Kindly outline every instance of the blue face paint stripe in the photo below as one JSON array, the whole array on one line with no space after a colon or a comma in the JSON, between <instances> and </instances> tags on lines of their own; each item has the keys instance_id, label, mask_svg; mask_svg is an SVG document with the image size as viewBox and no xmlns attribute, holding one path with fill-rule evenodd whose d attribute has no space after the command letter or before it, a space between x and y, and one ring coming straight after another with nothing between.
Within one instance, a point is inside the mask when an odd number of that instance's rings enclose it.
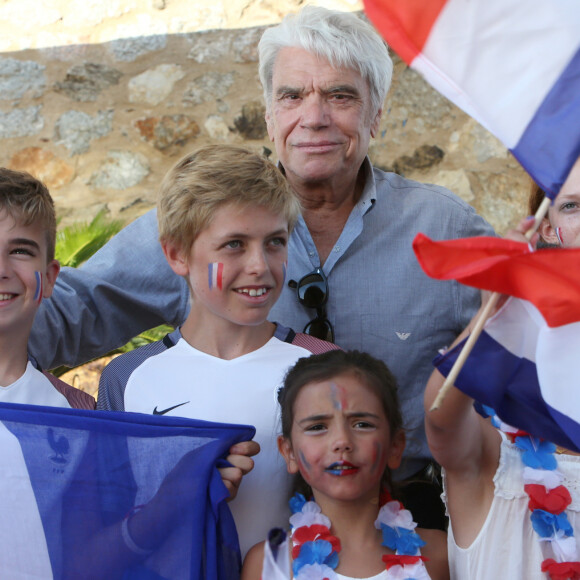
<instances>
[{"instance_id":1,"label":"blue face paint stripe","mask_svg":"<svg viewBox=\"0 0 580 580\"><path fill-rule=\"evenodd\" d=\"M343 409L341 401L340 402L339 390L336 384L332 382L330 386L331 390L331 395L333 408L340 411Z\"/></svg>"},{"instance_id":2,"label":"blue face paint stripe","mask_svg":"<svg viewBox=\"0 0 580 580\"><path fill-rule=\"evenodd\" d=\"M307 460L306 459L301 449L299 452L299 459L304 468L308 471L312 470L311 469L311 466Z\"/></svg>"},{"instance_id":3,"label":"blue face paint stripe","mask_svg":"<svg viewBox=\"0 0 580 580\"><path fill-rule=\"evenodd\" d=\"M35 301L40 302L40 301L42 297L42 275L39 271L35 271L36 283L36 289L35 293L34 298Z\"/></svg>"}]
</instances>

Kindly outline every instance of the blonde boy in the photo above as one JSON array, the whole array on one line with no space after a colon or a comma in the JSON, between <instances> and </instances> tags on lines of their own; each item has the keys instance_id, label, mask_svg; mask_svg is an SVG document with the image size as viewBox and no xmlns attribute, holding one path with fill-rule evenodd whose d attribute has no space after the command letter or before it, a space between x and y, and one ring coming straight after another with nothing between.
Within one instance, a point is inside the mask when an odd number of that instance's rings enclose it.
<instances>
[{"instance_id":1,"label":"blonde boy","mask_svg":"<svg viewBox=\"0 0 580 580\"><path fill-rule=\"evenodd\" d=\"M160 239L164 254L173 271L187 280L191 295L191 310L183 325L161 341L117 358L104 370L99 389L99 408L183 416L213 421L253 424L256 428L256 439L261 448L253 471L247 476L235 500L230 504L238 529L243 554L272 527L284 525L290 480L278 458L276 447L277 422L276 391L286 371L298 358L337 347L270 322L267 318L284 285L289 235L299 214L299 203L279 170L265 159L247 150L235 146L216 145L203 148L183 158L168 174L162 183L158 207ZM231 449L237 460L242 449Z\"/></svg>"},{"instance_id":2,"label":"blonde boy","mask_svg":"<svg viewBox=\"0 0 580 580\"><path fill-rule=\"evenodd\" d=\"M27 174L0 168L0 402L22 403L63 407L94 408L95 402L92 397L39 370L28 360L27 344L35 314L42 300L50 297L60 268L59 264L54 258L56 231L56 222L53 202L47 188L39 181Z\"/></svg>"}]
</instances>

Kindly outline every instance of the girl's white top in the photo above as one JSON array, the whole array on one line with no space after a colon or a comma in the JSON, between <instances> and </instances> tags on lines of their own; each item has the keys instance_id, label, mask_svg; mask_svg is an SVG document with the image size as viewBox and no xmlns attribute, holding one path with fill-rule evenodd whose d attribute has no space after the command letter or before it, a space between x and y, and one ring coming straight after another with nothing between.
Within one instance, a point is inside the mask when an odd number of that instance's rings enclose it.
<instances>
[{"instance_id":1,"label":"girl's white top","mask_svg":"<svg viewBox=\"0 0 580 580\"><path fill-rule=\"evenodd\" d=\"M518 580L547 580L547 574L541 572L542 560L554 557L549 542L541 542L532 526L528 506L529 497L524 490L523 475L524 464L521 459L522 451L509 442L505 434L500 432L502 438L499 463L494 479L494 497L486 519L479 533L470 546L462 548L457 545L453 533L453 521L449 521L448 546L451 580L495 580L499 578ZM565 476L561 484L568 488L573 501L566 511L570 523L573 528L576 542L580 540L580 456L557 454L558 470ZM447 502L447 492L444 473L444 483L443 502Z\"/></svg>"},{"instance_id":2,"label":"girl's white top","mask_svg":"<svg viewBox=\"0 0 580 580\"><path fill-rule=\"evenodd\" d=\"M345 576L337 573L336 575L338 579L339 580L386 580L387 578L387 571L385 570L374 576L368 578L362 579Z\"/></svg>"}]
</instances>

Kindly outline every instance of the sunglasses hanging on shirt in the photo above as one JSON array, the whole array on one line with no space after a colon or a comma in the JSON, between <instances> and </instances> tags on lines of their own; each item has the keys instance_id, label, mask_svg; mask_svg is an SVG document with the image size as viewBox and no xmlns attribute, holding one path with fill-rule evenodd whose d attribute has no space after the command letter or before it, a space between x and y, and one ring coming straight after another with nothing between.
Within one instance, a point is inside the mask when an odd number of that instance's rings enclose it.
<instances>
[{"instance_id":1,"label":"sunglasses hanging on shirt","mask_svg":"<svg viewBox=\"0 0 580 580\"><path fill-rule=\"evenodd\" d=\"M316 310L316 317L309 321L303 331L304 333L329 342L334 342L334 330L326 315L326 304L328 300L329 290L328 281L321 267L317 267L311 272L300 279L298 283L294 281L289 281L289 286L296 289L298 299L301 305Z\"/></svg>"}]
</instances>

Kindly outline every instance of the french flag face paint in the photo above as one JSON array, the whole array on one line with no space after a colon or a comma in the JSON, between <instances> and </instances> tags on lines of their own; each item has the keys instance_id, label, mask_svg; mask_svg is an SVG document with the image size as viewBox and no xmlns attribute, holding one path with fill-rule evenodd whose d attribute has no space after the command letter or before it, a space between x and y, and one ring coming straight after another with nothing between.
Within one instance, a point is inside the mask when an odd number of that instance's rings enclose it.
<instances>
[{"instance_id":1,"label":"french flag face paint","mask_svg":"<svg viewBox=\"0 0 580 580\"><path fill-rule=\"evenodd\" d=\"M304 455L303 451L301 450L300 449L298 454L300 466L307 474L311 469L311 466Z\"/></svg>"},{"instance_id":2,"label":"french flag face paint","mask_svg":"<svg viewBox=\"0 0 580 580\"><path fill-rule=\"evenodd\" d=\"M339 411L343 411L343 402L341 399L341 395L339 387L335 383L331 383L331 395L333 408Z\"/></svg>"},{"instance_id":3,"label":"french flag face paint","mask_svg":"<svg viewBox=\"0 0 580 580\"><path fill-rule=\"evenodd\" d=\"M37 271L35 271L36 283L36 291L34 297L35 302L39 303L39 305L42 300L43 292L43 280L41 272Z\"/></svg>"},{"instance_id":4,"label":"french flag face paint","mask_svg":"<svg viewBox=\"0 0 580 580\"><path fill-rule=\"evenodd\" d=\"M210 289L216 289L222 290L223 278L223 263L214 263L208 263L208 284Z\"/></svg>"}]
</instances>

